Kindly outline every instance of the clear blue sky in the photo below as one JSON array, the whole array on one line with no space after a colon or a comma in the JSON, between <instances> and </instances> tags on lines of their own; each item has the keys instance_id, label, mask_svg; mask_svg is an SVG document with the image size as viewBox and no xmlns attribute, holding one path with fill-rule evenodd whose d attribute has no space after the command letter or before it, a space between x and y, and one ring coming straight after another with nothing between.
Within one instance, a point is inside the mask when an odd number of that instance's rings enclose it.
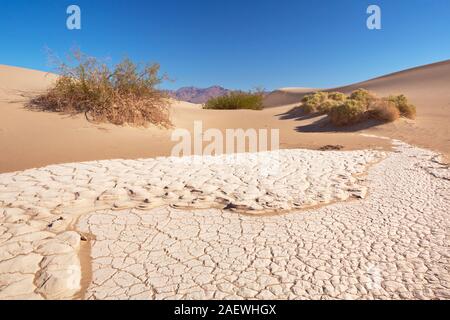
<instances>
[{"instance_id":1,"label":"clear blue sky","mask_svg":"<svg viewBox=\"0 0 450 320\"><path fill-rule=\"evenodd\" d=\"M0 64L14 65L49 71L44 49L46 45L61 56L76 44L84 52L100 57L111 57L114 63L125 55L139 61L159 61L162 67L177 82L165 84L166 89L190 85L204 87L216 84L231 88L249 89L261 85L268 89L289 86L330 87L362 80L407 68L450 58L450 0L444 0L311 0L307 1L245 0L126 0L32 0L0 0ZM82 31L69 31L66 27L66 7L71 4L78 4L82 11ZM378 4L382 10L382 31L373 31L366 29L366 10L369 4Z\"/></svg>"}]
</instances>

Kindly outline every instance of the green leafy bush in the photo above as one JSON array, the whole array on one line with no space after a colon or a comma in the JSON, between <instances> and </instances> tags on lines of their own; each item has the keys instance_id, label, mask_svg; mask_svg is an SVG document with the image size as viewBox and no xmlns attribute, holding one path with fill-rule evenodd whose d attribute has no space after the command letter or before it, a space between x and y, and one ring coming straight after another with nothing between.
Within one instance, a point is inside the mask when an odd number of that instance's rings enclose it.
<instances>
[{"instance_id":1,"label":"green leafy bush","mask_svg":"<svg viewBox=\"0 0 450 320\"><path fill-rule=\"evenodd\" d=\"M223 96L218 97L209 99L203 106L204 109L218 109L222 110L227 109L240 109L263 110L263 95L261 91L253 92L244 92L236 91Z\"/></svg>"},{"instance_id":2,"label":"green leafy bush","mask_svg":"<svg viewBox=\"0 0 450 320\"><path fill-rule=\"evenodd\" d=\"M73 54L75 65L71 66L64 63L58 63L58 70L59 76L54 86L44 93L32 99L28 104L28 108L71 114L85 113L87 119L97 122L108 122L119 125L126 124L141 126L145 126L150 123L167 127L171 125L169 117L169 105L166 95L155 87L164 80L159 74L159 64L148 64L141 67L127 58L112 68L94 58L75 50Z\"/></svg>"},{"instance_id":3,"label":"green leafy bush","mask_svg":"<svg viewBox=\"0 0 450 320\"><path fill-rule=\"evenodd\" d=\"M333 124L338 126L351 125L370 118L386 122L391 122L397 120L400 116L414 119L416 112L415 107L408 102L407 98L403 95L395 96L391 96L387 98L379 98L365 89L357 89L348 96L340 92L318 92L305 96L302 100L303 104L301 106L306 113L318 112L329 116L330 120Z\"/></svg>"},{"instance_id":4,"label":"green leafy bush","mask_svg":"<svg viewBox=\"0 0 450 320\"><path fill-rule=\"evenodd\" d=\"M327 113L331 109L341 104L348 98L345 94L338 92L316 92L305 96L302 100L302 107L305 113L312 113L316 112L323 113Z\"/></svg>"},{"instance_id":5,"label":"green leafy bush","mask_svg":"<svg viewBox=\"0 0 450 320\"><path fill-rule=\"evenodd\" d=\"M329 110L328 115L330 118L331 123L337 126L343 126L355 124L363 120L365 117L366 108L364 103L360 101L352 99L348 99L339 105Z\"/></svg>"},{"instance_id":6,"label":"green leafy bush","mask_svg":"<svg viewBox=\"0 0 450 320\"><path fill-rule=\"evenodd\" d=\"M340 101L333 100L331 99L327 99L317 107L317 111L321 113L326 114L332 109L338 106L344 102L346 100Z\"/></svg>"},{"instance_id":7,"label":"green leafy bush","mask_svg":"<svg viewBox=\"0 0 450 320\"><path fill-rule=\"evenodd\" d=\"M330 99L334 101L341 102L345 101L348 98L346 94L339 92L329 92L328 95L328 99Z\"/></svg>"},{"instance_id":8,"label":"green leafy bush","mask_svg":"<svg viewBox=\"0 0 450 320\"><path fill-rule=\"evenodd\" d=\"M328 98L328 93L324 92L315 92L315 93L308 95L304 96L302 100L302 107L305 113L312 113L320 111L320 107Z\"/></svg>"},{"instance_id":9,"label":"green leafy bush","mask_svg":"<svg viewBox=\"0 0 450 320\"><path fill-rule=\"evenodd\" d=\"M416 107L410 103L409 102L407 98L402 94L402 95L388 97L387 100L393 103L398 110L401 116L404 117L411 119L415 119L416 115Z\"/></svg>"},{"instance_id":10,"label":"green leafy bush","mask_svg":"<svg viewBox=\"0 0 450 320\"><path fill-rule=\"evenodd\" d=\"M356 100L362 103L362 104L366 109L367 110L368 109L370 104L378 98L375 95L364 89L357 89L351 93L349 98L353 100Z\"/></svg>"}]
</instances>

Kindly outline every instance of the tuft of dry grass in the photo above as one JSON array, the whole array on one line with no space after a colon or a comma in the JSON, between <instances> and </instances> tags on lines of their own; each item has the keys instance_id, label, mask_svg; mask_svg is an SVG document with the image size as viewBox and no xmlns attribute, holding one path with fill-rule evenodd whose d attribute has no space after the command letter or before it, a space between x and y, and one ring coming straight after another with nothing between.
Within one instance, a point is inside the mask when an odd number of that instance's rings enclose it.
<instances>
[{"instance_id":1,"label":"tuft of dry grass","mask_svg":"<svg viewBox=\"0 0 450 320\"><path fill-rule=\"evenodd\" d=\"M127 58L112 68L92 57L87 56L79 51L74 51L72 55L76 66L70 66L64 63L58 63L57 67L59 76L54 86L44 93L30 100L28 104L28 108L46 111L58 112L66 114L75 114L84 113L87 119L94 122L108 122L118 125L127 124L137 126L146 126L150 124L166 127L171 126L169 110L169 104L166 94L156 88L164 78L159 76L159 64L148 64L141 67Z\"/></svg>"},{"instance_id":2,"label":"tuft of dry grass","mask_svg":"<svg viewBox=\"0 0 450 320\"><path fill-rule=\"evenodd\" d=\"M371 106L370 111L370 117L377 120L387 122L392 122L400 118L400 113L399 111L393 103L385 99L381 99L383 100L378 100L374 102Z\"/></svg>"}]
</instances>

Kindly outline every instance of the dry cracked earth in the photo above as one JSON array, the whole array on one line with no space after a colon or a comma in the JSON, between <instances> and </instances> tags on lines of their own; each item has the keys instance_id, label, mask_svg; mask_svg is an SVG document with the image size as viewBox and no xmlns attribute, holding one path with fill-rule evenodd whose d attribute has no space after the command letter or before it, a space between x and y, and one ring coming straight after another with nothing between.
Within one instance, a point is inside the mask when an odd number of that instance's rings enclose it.
<instances>
[{"instance_id":1,"label":"dry cracked earth","mask_svg":"<svg viewBox=\"0 0 450 320\"><path fill-rule=\"evenodd\" d=\"M287 150L234 156L117 160L59 165L0 175L0 299L450 299L450 170L435 153L394 141L393 152L369 151L329 151Z\"/></svg>"}]
</instances>

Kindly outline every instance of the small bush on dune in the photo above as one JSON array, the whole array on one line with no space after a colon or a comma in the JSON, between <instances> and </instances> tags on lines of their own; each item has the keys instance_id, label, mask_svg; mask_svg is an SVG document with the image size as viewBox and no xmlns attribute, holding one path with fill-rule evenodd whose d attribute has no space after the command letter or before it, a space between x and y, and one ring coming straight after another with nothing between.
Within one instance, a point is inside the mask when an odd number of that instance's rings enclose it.
<instances>
[{"instance_id":1,"label":"small bush on dune","mask_svg":"<svg viewBox=\"0 0 450 320\"><path fill-rule=\"evenodd\" d=\"M338 92L316 92L305 96L302 101L303 102L302 107L306 114L317 112L322 113L328 113L328 111L344 102L348 98L345 94Z\"/></svg>"},{"instance_id":2,"label":"small bush on dune","mask_svg":"<svg viewBox=\"0 0 450 320\"><path fill-rule=\"evenodd\" d=\"M204 104L203 109L216 109L220 110L231 109L240 109L263 110L263 96L262 92L258 91L254 92L242 92L233 92L226 95L210 99Z\"/></svg>"},{"instance_id":3,"label":"small bush on dune","mask_svg":"<svg viewBox=\"0 0 450 320\"><path fill-rule=\"evenodd\" d=\"M84 113L88 119L97 122L108 122L119 125L126 124L145 126L150 123L167 127L171 125L169 117L169 105L166 95L155 87L162 82L163 78L159 76L159 64L148 64L141 68L130 60L125 59L111 70L106 64L101 63L96 59L77 51L73 53L76 65L71 67L63 63L58 64L59 76L55 85L45 93L34 98L29 102L28 107L35 109L73 114Z\"/></svg>"},{"instance_id":4,"label":"small bush on dune","mask_svg":"<svg viewBox=\"0 0 450 320\"><path fill-rule=\"evenodd\" d=\"M408 102L407 98L403 95L395 96L391 96L387 98L380 98L365 89L357 89L348 96L340 92L318 92L305 96L302 101L302 108L306 113L319 112L323 114L327 114L334 125L340 126L351 125L370 118L386 122L391 122L397 120L400 116L414 119L416 112L415 107Z\"/></svg>"},{"instance_id":5,"label":"small bush on dune","mask_svg":"<svg viewBox=\"0 0 450 320\"><path fill-rule=\"evenodd\" d=\"M307 113L312 113L320 111L320 107L328 98L328 94L325 92L315 92L315 93L308 95L304 96L302 100L302 107L306 114Z\"/></svg>"},{"instance_id":6,"label":"small bush on dune","mask_svg":"<svg viewBox=\"0 0 450 320\"><path fill-rule=\"evenodd\" d=\"M346 94L339 92L329 92L328 94L328 98L334 101L338 102L342 102L346 100L348 98Z\"/></svg>"},{"instance_id":7,"label":"small bush on dune","mask_svg":"<svg viewBox=\"0 0 450 320\"><path fill-rule=\"evenodd\" d=\"M357 89L351 93L349 98L361 102L363 106L364 105L366 109L368 109L370 104L378 98L375 95L364 89Z\"/></svg>"},{"instance_id":8,"label":"small bush on dune","mask_svg":"<svg viewBox=\"0 0 450 320\"><path fill-rule=\"evenodd\" d=\"M392 122L396 120L400 117L400 113L399 111L393 103L385 99L381 99L383 100L378 100L371 105L370 110L370 118L381 121L388 122Z\"/></svg>"},{"instance_id":9,"label":"small bush on dune","mask_svg":"<svg viewBox=\"0 0 450 320\"><path fill-rule=\"evenodd\" d=\"M317 111L321 113L326 114L332 109L338 106L344 102L342 101L338 101L330 99L328 99L325 101L317 107Z\"/></svg>"},{"instance_id":10,"label":"small bush on dune","mask_svg":"<svg viewBox=\"0 0 450 320\"><path fill-rule=\"evenodd\" d=\"M386 99L392 103L393 103L398 110L401 116L411 119L415 119L416 115L416 110L415 106L409 103L407 99L404 95L399 95L397 96L391 96Z\"/></svg>"},{"instance_id":11,"label":"small bush on dune","mask_svg":"<svg viewBox=\"0 0 450 320\"><path fill-rule=\"evenodd\" d=\"M352 99L348 99L341 104L331 109L328 113L331 123L337 126L343 126L355 124L363 120L365 117L366 108L364 103L360 101Z\"/></svg>"}]
</instances>

